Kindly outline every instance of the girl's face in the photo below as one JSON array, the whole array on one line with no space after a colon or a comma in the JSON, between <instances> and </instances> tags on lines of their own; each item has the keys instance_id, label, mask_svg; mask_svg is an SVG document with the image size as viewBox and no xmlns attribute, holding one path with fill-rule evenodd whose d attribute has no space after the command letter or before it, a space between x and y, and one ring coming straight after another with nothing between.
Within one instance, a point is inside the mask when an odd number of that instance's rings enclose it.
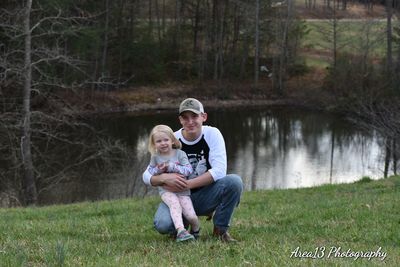
<instances>
[{"instance_id":1,"label":"girl's face","mask_svg":"<svg viewBox=\"0 0 400 267\"><path fill-rule=\"evenodd\" d=\"M172 150L172 140L169 136L169 135L163 132L156 132L153 136L153 140L156 150L161 154L167 154L171 152Z\"/></svg>"}]
</instances>

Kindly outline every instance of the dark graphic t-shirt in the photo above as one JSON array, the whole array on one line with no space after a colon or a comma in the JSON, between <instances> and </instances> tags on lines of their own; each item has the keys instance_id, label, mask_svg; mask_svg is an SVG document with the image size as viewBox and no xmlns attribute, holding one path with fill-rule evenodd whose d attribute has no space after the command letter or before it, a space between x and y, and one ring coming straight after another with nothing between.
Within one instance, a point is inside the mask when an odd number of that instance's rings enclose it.
<instances>
[{"instance_id":1,"label":"dark graphic t-shirt","mask_svg":"<svg viewBox=\"0 0 400 267\"><path fill-rule=\"evenodd\" d=\"M182 148L181 148L187 155L190 163L193 169L193 173L189 177L189 179L196 177L204 173L211 168L211 166L209 162L209 153L210 149L207 143L204 138L203 134L202 137L199 142L195 143L197 144L189 145L185 144L181 138L180 140L182 144Z\"/></svg>"}]
</instances>

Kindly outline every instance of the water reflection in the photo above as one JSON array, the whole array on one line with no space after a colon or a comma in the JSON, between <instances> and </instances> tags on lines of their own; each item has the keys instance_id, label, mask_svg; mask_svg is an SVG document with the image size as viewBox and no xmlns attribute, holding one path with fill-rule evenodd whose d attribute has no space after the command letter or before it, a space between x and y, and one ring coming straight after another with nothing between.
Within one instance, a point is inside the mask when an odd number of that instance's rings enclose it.
<instances>
[{"instance_id":1,"label":"water reflection","mask_svg":"<svg viewBox=\"0 0 400 267\"><path fill-rule=\"evenodd\" d=\"M382 175L378 168L383 165L380 155L381 151L377 142L377 137L360 132L354 126L335 116L326 114L320 114L288 109L282 110L277 110L240 112L232 116L226 115L226 117L236 118L228 123L221 123L220 127L226 138L229 152L230 170L239 174L243 177L246 189L250 190L270 188L289 188L306 187L330 183L342 183L355 181L366 175L377 178Z\"/></svg>"},{"instance_id":2,"label":"water reflection","mask_svg":"<svg viewBox=\"0 0 400 267\"><path fill-rule=\"evenodd\" d=\"M334 115L283 108L273 109L243 109L224 111L210 111L207 124L218 127L224 135L228 154L228 171L242 176L246 190L307 187L330 183L341 183L352 182L366 176L377 178L382 176L383 161L377 137L372 134L366 134L356 129L353 125ZM110 180L106 177L84 181L79 181L65 185L48 193L59 199L51 202L67 202L85 200L106 199L128 197L133 195L142 196L156 193L156 191L143 185L141 175L148 162L147 142L148 134L153 126L157 124L168 124L174 129L178 129L179 125L176 113L158 113L160 114L122 115L98 119L94 123L98 128L104 130L114 137L123 140L129 148L132 154L132 164L127 167L127 172L118 179Z\"/></svg>"}]
</instances>

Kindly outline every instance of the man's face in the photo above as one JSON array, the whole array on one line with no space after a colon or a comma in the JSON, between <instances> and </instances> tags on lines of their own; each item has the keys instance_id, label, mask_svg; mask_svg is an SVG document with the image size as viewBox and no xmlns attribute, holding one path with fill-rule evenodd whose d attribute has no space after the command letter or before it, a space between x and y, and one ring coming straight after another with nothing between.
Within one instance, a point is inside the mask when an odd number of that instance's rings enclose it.
<instances>
[{"instance_id":1,"label":"man's face","mask_svg":"<svg viewBox=\"0 0 400 267\"><path fill-rule=\"evenodd\" d=\"M192 136L197 138L200 135L203 123L207 120L207 113L197 114L190 111L184 111L179 117L180 122L182 126L188 135Z\"/></svg>"}]
</instances>

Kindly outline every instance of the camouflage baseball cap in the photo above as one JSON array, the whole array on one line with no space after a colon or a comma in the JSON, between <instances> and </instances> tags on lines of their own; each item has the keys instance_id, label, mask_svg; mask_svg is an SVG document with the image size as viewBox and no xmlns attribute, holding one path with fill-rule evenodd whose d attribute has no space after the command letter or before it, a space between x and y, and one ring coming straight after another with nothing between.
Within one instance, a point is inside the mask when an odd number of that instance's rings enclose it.
<instances>
[{"instance_id":1,"label":"camouflage baseball cap","mask_svg":"<svg viewBox=\"0 0 400 267\"><path fill-rule=\"evenodd\" d=\"M204 113L204 109L202 104L199 100L192 98L187 98L181 102L179 109L179 114L180 114L185 111L190 111L194 113L199 114Z\"/></svg>"}]
</instances>

